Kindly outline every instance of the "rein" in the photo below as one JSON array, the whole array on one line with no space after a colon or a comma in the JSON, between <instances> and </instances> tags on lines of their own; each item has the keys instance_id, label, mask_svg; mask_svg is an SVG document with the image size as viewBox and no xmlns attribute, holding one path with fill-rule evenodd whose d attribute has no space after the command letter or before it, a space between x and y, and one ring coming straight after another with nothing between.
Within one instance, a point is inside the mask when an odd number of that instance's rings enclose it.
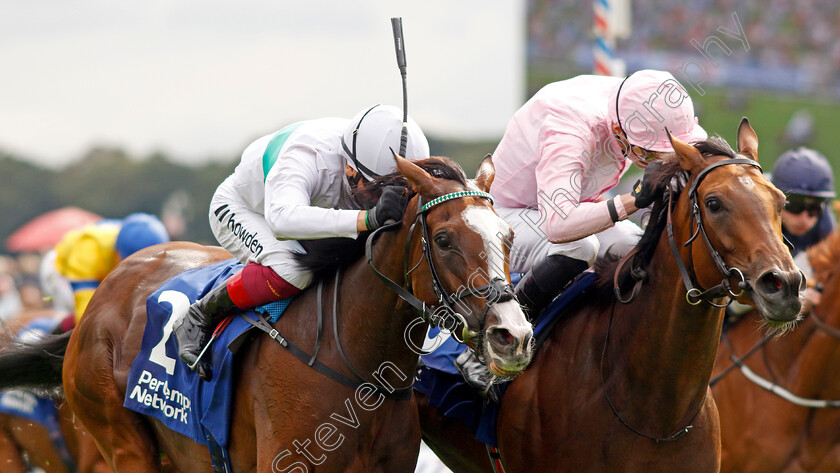
<instances>
[{"instance_id":1,"label":"rein","mask_svg":"<svg viewBox=\"0 0 840 473\"><path fill-rule=\"evenodd\" d=\"M770 392L794 404L802 407L819 409L824 408L840 408L840 400L827 400L804 398L794 394L777 384L762 377L751 370L744 362L760 348L764 346L776 333L770 333L764 336L760 342L753 347L743 357L737 357L724 332L723 340L730 354L730 360L734 363L713 379L709 384L712 386L737 367L749 381ZM811 315L817 328L822 330L834 338L840 340L840 331L819 319L812 310Z\"/></svg>"},{"instance_id":2,"label":"rein","mask_svg":"<svg viewBox=\"0 0 840 473\"><path fill-rule=\"evenodd\" d=\"M343 349L339 335L338 314L339 290L341 274L339 269L335 275L332 316L334 339L338 352L346 367L356 378L351 378L335 370L317 359L323 335L323 309L322 305L323 279L319 282L317 291L317 331L314 351L311 355L297 346L269 324L262 314L257 313L257 320L242 316L253 326L266 333L285 348L294 356L325 376L345 386L355 390L364 385L370 386L377 392L389 398L400 400L410 399L412 394L413 378L408 386L395 388L366 380L351 364ZM421 242L424 255L429 265L434 290L447 314L452 314L464 324L464 333L468 332L466 319L452 309L451 305L471 295L480 295L486 297L488 301L485 307L484 316L495 301L503 302L513 298L513 287L505 281L494 279L489 284L476 288L470 288L453 296L445 292L431 257L426 216L430 209L439 204L456 198L473 197L492 199L490 194L478 191L460 191L439 197L420 207L408 235L405 252L406 256L405 268L406 280L409 271L407 267L413 233L417 220L421 223L422 233ZM436 308L429 315L426 304L409 291L388 278L375 267L372 260L372 245L379 233L401 227L402 222L394 222L383 226L371 232L367 239L365 248L367 261L373 271L391 290L421 313L423 320L435 324L445 322L445 316L438 316ZM421 199L418 195L418 207Z\"/></svg>"},{"instance_id":3,"label":"rein","mask_svg":"<svg viewBox=\"0 0 840 473\"><path fill-rule=\"evenodd\" d=\"M667 214L667 234L670 247L686 290L686 301L691 305L697 305L702 302L706 302L714 307L723 308L726 304L716 304L713 300L720 297L728 296L734 298L742 295L745 290L749 290L750 286L741 270L727 265L708 237L703 221L697 194L697 189L704 178L713 170L724 165L739 164L754 166L761 170L760 166L755 160L744 158L722 160L711 164L702 170L697 176L689 189L689 196L692 208L691 222L696 221L698 226L690 238L684 243L682 247L690 247L698 235L702 235L703 239L712 259L719 271L723 276L721 283L704 291L696 281L696 275L692 264L690 274L680 254L674 235L674 231L672 219L673 202L676 194L673 187L669 187L669 196ZM631 296L625 300L621 299L617 275L614 280L614 290L619 301L625 304L629 303L638 295L641 286L646 279L644 271L632 264L631 275L636 282ZM737 276L740 280L737 284L740 290L737 294L733 292L730 280L733 276ZM617 272L628 258L624 258L616 270Z\"/></svg>"},{"instance_id":4,"label":"rein","mask_svg":"<svg viewBox=\"0 0 840 473\"><path fill-rule=\"evenodd\" d=\"M479 197L488 199L492 202L492 196L486 192L476 191L460 191L440 196L423 205L422 197L418 195L418 211L412 224L406 241L404 270L405 286L400 285L379 271L373 263L372 245L378 233L402 225L399 222L387 225L372 232L368 238L365 247L367 262L374 272L392 292L420 312L422 319L434 326L440 326L449 330L445 324L455 319L463 325L462 335L460 340L455 332L451 330L457 342L465 343L475 338L478 334L470 330L465 317L451 307L469 296L481 296L487 300L481 319L481 324L494 303L513 300L513 286L500 278L494 278L487 284L476 288L463 286L453 294L448 293L444 288L432 257L428 227L426 218L429 211L439 204L453 199L469 197ZM432 277L432 284L439 306L429 306L410 291L408 273L414 269L408 270L408 257L413 234L418 222L420 223L421 233L420 241L423 256L426 260Z\"/></svg>"},{"instance_id":5,"label":"rein","mask_svg":"<svg viewBox=\"0 0 840 473\"><path fill-rule=\"evenodd\" d=\"M812 310L810 314L816 326L827 334L836 339L840 340L840 330L826 323L816 316L816 313Z\"/></svg>"},{"instance_id":6,"label":"rein","mask_svg":"<svg viewBox=\"0 0 840 473\"><path fill-rule=\"evenodd\" d=\"M696 281L696 274L692 265L690 274L680 254L675 238L672 219L673 203L676 195L673 186L669 186L667 217L667 233L669 245L686 290L685 298L688 304L697 305L704 301L715 307L722 308L726 305L717 304L712 300L726 296L737 297L750 287L744 275L738 268L728 266L708 238L703 221L697 194L697 189L704 178L713 170L724 165L739 164L754 166L761 169L760 165L754 160L743 158L721 160L711 164L700 171L689 189L689 197L692 208L690 226L696 219L697 227L693 234L682 246L690 248L697 235L702 236L710 255L719 271L723 276L721 283L704 291ZM657 437L646 434L633 427L621 417L607 393L604 366L616 301L625 304L632 302L640 293L642 284L648 279L646 271L636 263L637 250L635 248L618 263L613 281L616 298L612 303L600 364L601 381L603 394L613 413L622 425L638 435L657 442L667 442L674 441L684 436L693 428L693 424L705 405L709 391L708 387L696 411L686 426L667 437ZM631 261L630 273L635 282L631 295L626 299L622 299L618 278L619 271L627 261ZM731 289L730 278L734 275L740 276L738 285L740 292L736 294Z\"/></svg>"},{"instance_id":7,"label":"rein","mask_svg":"<svg viewBox=\"0 0 840 473\"><path fill-rule=\"evenodd\" d=\"M609 396L606 387L606 382L604 374L604 361L606 357L611 325L613 318L615 306L615 300L611 305L610 315L608 321L607 333L605 339L600 362L600 368L602 391L609 406L616 418L627 428L638 435L656 442L669 442L677 440L687 434L693 427L694 422L705 405L708 395L708 388L703 399L694 414L685 427L681 428L671 435L667 437L657 437L646 434L633 427L621 417Z\"/></svg>"},{"instance_id":8,"label":"rein","mask_svg":"<svg viewBox=\"0 0 840 473\"><path fill-rule=\"evenodd\" d=\"M372 246L380 232L391 230L401 226L401 221L387 224L371 232L366 241L365 248L367 262L376 275L398 296L420 312L424 321L437 325L447 321L447 316L451 315L457 318L464 326L463 332L473 338L478 335L470 334L466 320L463 316L452 309L452 305L469 296L479 295L488 299L484 311L485 316L495 302L503 302L513 299L513 287L504 280L494 279L486 285L457 292L454 296L445 292L431 255L426 214L435 206L452 199L468 197L480 197L492 200L492 196L486 192L476 191L460 191L439 197L421 206L421 199L418 195L418 212L410 228L406 243L404 268L406 282L409 274L408 259L414 228L419 220L422 231L421 242L423 255L427 260L432 277L432 282L435 293L441 305L437 307L432 306L430 315L426 304L407 289L393 281L378 270L373 263ZM376 392L393 399L402 400L410 399L412 395L413 377L409 385L399 388L395 388L366 380L351 364L342 347L339 332L338 316L339 290L341 274L339 269L335 275L332 316L334 339L339 354L348 370L354 375L355 379L336 371L317 359L323 332L323 317L322 298L323 280L318 283L317 310L318 314L317 331L314 353L310 355L286 338L270 325L262 314L257 314L257 321L244 316L248 322L268 335L283 346L293 355L320 373L341 384L355 390L364 385L372 387ZM442 316L435 314L441 306L447 312Z\"/></svg>"}]
</instances>

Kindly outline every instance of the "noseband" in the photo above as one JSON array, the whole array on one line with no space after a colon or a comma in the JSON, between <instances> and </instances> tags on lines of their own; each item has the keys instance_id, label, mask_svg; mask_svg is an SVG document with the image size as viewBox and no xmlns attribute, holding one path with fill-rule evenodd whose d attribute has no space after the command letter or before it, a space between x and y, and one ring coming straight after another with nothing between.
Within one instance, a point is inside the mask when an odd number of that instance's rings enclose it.
<instances>
[{"instance_id":1,"label":"noseband","mask_svg":"<svg viewBox=\"0 0 840 473\"><path fill-rule=\"evenodd\" d=\"M724 165L737 164L754 166L761 170L761 166L755 160L744 158L722 160L711 164L699 172L689 189L689 197L692 209L690 227L696 219L697 226L693 234L682 246L690 248L697 236L701 234L711 257L719 271L723 276L721 283L706 290L700 289L696 279L696 274L692 265L690 274L680 254L675 238L671 214L675 193L673 187L669 185L669 197L667 213L667 235L671 249L686 290L686 301L692 305L697 305L704 301L716 307L722 308L726 306L711 302L716 298L727 296L734 298L739 296L750 287L743 273L739 268L728 266L720 254L713 246L706 232L698 200L697 189L705 177L713 170ZM617 282L618 271L616 271L616 282L614 290L619 301L626 304L631 302L638 294L646 276L642 269L631 265L631 277L636 280L631 296L627 299L622 299ZM737 276L740 280L737 284L739 292L734 294L730 280L733 276Z\"/></svg>"},{"instance_id":2,"label":"noseband","mask_svg":"<svg viewBox=\"0 0 840 473\"><path fill-rule=\"evenodd\" d=\"M419 311L423 320L434 326L440 326L452 332L457 341L464 343L475 337L477 333L471 331L465 317L451 307L469 296L480 296L487 300L480 322L479 331L483 330L484 318L494 303L512 300L514 296L512 284L500 278L494 278L487 284L476 288L463 286L454 294L447 292L444 288L432 257L427 220L427 215L431 209L442 203L453 199L469 197L479 197L488 199L493 203L493 198L489 193L478 191L460 191L440 196L423 205L422 197L418 194L418 209L414 221L410 227L406 241L404 266L405 286L401 286L387 277L376 268L372 260L372 244L379 232L401 226L398 222L381 227L370 234L366 242L366 256L369 266L391 291ZM421 232L420 242L423 255L427 262L432 278L432 286L439 303L437 306L429 306L410 292L408 263L411 243L414 231L419 221ZM452 323L453 319L464 325L460 340L453 330L456 325Z\"/></svg>"}]
</instances>

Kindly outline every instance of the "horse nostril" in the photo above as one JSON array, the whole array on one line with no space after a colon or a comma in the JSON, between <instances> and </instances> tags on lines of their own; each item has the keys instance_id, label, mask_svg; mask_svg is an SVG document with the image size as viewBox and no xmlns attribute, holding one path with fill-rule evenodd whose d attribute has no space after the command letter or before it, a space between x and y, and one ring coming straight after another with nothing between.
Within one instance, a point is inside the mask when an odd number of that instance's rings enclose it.
<instances>
[{"instance_id":1,"label":"horse nostril","mask_svg":"<svg viewBox=\"0 0 840 473\"><path fill-rule=\"evenodd\" d=\"M513 344L515 342L515 338L507 329L501 328L494 328L490 336L492 340L496 342L500 346L505 346Z\"/></svg>"},{"instance_id":2,"label":"horse nostril","mask_svg":"<svg viewBox=\"0 0 840 473\"><path fill-rule=\"evenodd\" d=\"M783 280L773 271L769 271L759 278L757 284L757 289L766 295L773 295L781 291L785 285Z\"/></svg>"}]
</instances>

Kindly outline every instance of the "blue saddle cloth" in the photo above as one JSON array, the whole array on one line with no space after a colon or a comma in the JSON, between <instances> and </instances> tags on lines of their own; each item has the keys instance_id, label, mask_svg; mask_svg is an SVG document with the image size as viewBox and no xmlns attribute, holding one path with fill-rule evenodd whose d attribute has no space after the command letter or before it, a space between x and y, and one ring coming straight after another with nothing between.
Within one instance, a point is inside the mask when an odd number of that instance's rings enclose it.
<instances>
[{"instance_id":1,"label":"blue saddle cloth","mask_svg":"<svg viewBox=\"0 0 840 473\"><path fill-rule=\"evenodd\" d=\"M430 404L442 412L446 416L458 419L474 433L476 439L492 447L498 447L497 436L497 419L500 405L482 398L475 389L468 385L454 364L455 360L467 347L450 337L437 348L433 353L422 356L423 365L419 368L414 387L417 391L429 397ZM537 339L544 332L550 329L568 306L595 284L595 273L584 273L577 281L564 291L562 295L553 301L538 320L534 330L534 335ZM503 383L498 387L502 396L510 383Z\"/></svg>"},{"instance_id":2,"label":"blue saddle cloth","mask_svg":"<svg viewBox=\"0 0 840 473\"><path fill-rule=\"evenodd\" d=\"M233 317L204 356L212 356L213 378L210 382L202 381L178 356L178 347L171 330L176 320L185 314L190 304L219 284L223 284L243 266L234 258L207 266L188 270L169 280L146 300L147 320L140 351L130 369L124 403L126 408L157 419L169 428L186 436L203 445L214 444L227 447L229 440L231 406L233 401L232 394L234 355L243 335L253 327L243 317L257 318L253 311L248 311L241 317ZM276 304L284 309L290 301L284 300Z\"/></svg>"}]
</instances>

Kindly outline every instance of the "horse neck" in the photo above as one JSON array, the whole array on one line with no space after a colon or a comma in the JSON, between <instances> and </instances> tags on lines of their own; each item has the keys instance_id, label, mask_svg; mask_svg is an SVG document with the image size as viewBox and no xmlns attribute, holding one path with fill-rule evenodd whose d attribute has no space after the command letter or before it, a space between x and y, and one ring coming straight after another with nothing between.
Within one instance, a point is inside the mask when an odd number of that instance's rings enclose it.
<instances>
[{"instance_id":1,"label":"horse neck","mask_svg":"<svg viewBox=\"0 0 840 473\"><path fill-rule=\"evenodd\" d=\"M768 343L765 355L766 362L774 375L781 376L784 381L783 387L801 396L829 400L840 400L840 377L830 375L840 362L840 338L818 327L813 318L818 317L825 325L834 328L835 332L840 331L840 275L833 276L822 296L821 304L813 309L796 329Z\"/></svg>"},{"instance_id":2,"label":"horse neck","mask_svg":"<svg viewBox=\"0 0 840 473\"><path fill-rule=\"evenodd\" d=\"M634 409L638 422L659 429L664 433L688 423L705 398L717 350L722 322L722 310L704 302L695 306L688 303L685 296L686 291L669 246L667 236L663 235L647 269L649 278L637 299L629 305L615 304L608 356L604 363L614 375L617 382L623 384L622 389L612 388L613 392L624 392L624 398L638 407ZM681 249L683 261L688 261L688 249ZM677 236L678 245L688 237Z\"/></svg>"},{"instance_id":3,"label":"horse neck","mask_svg":"<svg viewBox=\"0 0 840 473\"><path fill-rule=\"evenodd\" d=\"M416 368L418 357L408 346L404 338L404 332L409 322L419 314L406 304L397 304L400 300L369 267L368 261L364 258L354 264L343 274L338 301L340 311L338 323L344 352L355 369L365 377L376 372L385 364L393 364L408 380L401 380L392 373L385 378L396 387L408 384ZM407 232L405 227L398 232L388 232L382 235L373 247L373 263L380 272L400 286L404 281L404 248ZM332 302L324 307L332 308Z\"/></svg>"}]
</instances>

